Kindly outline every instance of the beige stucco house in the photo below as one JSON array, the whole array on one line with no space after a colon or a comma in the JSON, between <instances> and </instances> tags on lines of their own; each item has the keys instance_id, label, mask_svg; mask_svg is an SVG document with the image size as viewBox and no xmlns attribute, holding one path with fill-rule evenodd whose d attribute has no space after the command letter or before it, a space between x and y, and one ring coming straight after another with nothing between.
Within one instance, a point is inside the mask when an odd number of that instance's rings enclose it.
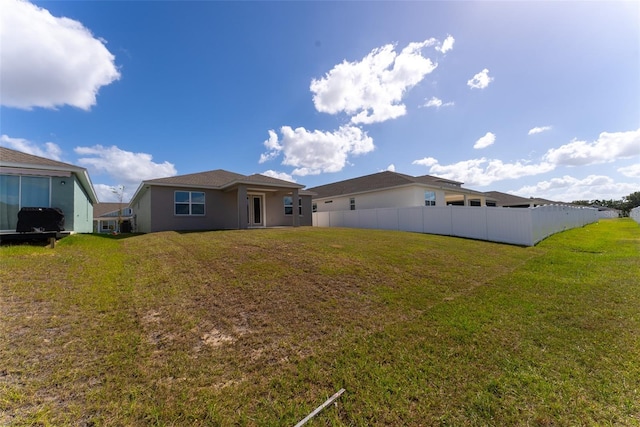
<instances>
[{"instance_id":1,"label":"beige stucco house","mask_svg":"<svg viewBox=\"0 0 640 427\"><path fill-rule=\"evenodd\" d=\"M143 181L137 190L129 204L134 214L133 221L133 231L142 232L233 229L239 229L280 226L312 225L311 193L302 190L305 186L259 174L245 175L218 169L204 172Z\"/></svg>"},{"instance_id":2,"label":"beige stucco house","mask_svg":"<svg viewBox=\"0 0 640 427\"><path fill-rule=\"evenodd\" d=\"M465 206L486 206L486 195L481 192L463 188L461 182L446 179L428 175L414 177L409 175L388 171L377 173L311 188L308 190L314 193L313 200L313 212L320 212L399 207L460 205Z\"/></svg>"}]
</instances>

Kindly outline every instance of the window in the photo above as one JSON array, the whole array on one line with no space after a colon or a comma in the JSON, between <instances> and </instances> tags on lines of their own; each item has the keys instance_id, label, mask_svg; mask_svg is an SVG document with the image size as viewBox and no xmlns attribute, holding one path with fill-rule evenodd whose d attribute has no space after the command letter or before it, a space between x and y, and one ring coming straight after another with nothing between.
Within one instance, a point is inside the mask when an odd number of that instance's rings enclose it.
<instances>
[{"instance_id":1,"label":"window","mask_svg":"<svg viewBox=\"0 0 640 427\"><path fill-rule=\"evenodd\" d=\"M174 214L182 216L185 215L205 215L205 192L176 191L174 194Z\"/></svg>"},{"instance_id":2,"label":"window","mask_svg":"<svg viewBox=\"0 0 640 427\"><path fill-rule=\"evenodd\" d=\"M23 207L50 207L50 188L51 179L47 177L8 175L0 175L0 230L15 230L17 223L17 217L19 210Z\"/></svg>"},{"instance_id":3,"label":"window","mask_svg":"<svg viewBox=\"0 0 640 427\"><path fill-rule=\"evenodd\" d=\"M315 212L313 213L317 212L317 203L313 203L312 206L312 212Z\"/></svg>"},{"instance_id":4,"label":"window","mask_svg":"<svg viewBox=\"0 0 640 427\"><path fill-rule=\"evenodd\" d=\"M425 206L435 206L436 204L436 196L435 192L431 191L425 191Z\"/></svg>"},{"instance_id":5,"label":"window","mask_svg":"<svg viewBox=\"0 0 640 427\"><path fill-rule=\"evenodd\" d=\"M283 198L284 208L284 214L287 215L292 215L293 213L293 198L290 196L286 196Z\"/></svg>"},{"instance_id":6,"label":"window","mask_svg":"<svg viewBox=\"0 0 640 427\"><path fill-rule=\"evenodd\" d=\"M351 197L349 202L350 204L350 210L355 210L356 208L355 202L355 198L353 197Z\"/></svg>"},{"instance_id":7,"label":"window","mask_svg":"<svg viewBox=\"0 0 640 427\"><path fill-rule=\"evenodd\" d=\"M284 210L285 215L292 215L293 213L293 197L291 196L286 196L283 198ZM302 217L302 199L298 197L298 215Z\"/></svg>"}]
</instances>

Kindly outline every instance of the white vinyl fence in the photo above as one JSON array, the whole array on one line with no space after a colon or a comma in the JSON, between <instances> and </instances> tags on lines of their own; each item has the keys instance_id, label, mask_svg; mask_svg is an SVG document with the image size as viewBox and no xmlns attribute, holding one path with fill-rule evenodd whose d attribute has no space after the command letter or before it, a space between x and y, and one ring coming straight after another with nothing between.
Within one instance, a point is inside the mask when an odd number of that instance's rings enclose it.
<instances>
[{"instance_id":1,"label":"white vinyl fence","mask_svg":"<svg viewBox=\"0 0 640 427\"><path fill-rule=\"evenodd\" d=\"M630 211L630 217L640 224L640 207L636 207Z\"/></svg>"},{"instance_id":2,"label":"white vinyl fence","mask_svg":"<svg viewBox=\"0 0 640 427\"><path fill-rule=\"evenodd\" d=\"M339 227L396 230L461 237L527 246L532 246L552 234L598 221L598 209L555 205L546 205L534 208L468 207L463 206L384 208L347 211L313 212L313 226L326 227Z\"/></svg>"}]
</instances>

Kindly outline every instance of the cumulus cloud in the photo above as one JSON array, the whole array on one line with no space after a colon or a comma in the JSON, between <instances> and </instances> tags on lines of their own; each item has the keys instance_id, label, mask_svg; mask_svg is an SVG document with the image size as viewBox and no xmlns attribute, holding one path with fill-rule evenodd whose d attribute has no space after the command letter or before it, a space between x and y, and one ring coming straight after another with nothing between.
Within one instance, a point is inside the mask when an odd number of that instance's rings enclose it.
<instances>
[{"instance_id":1,"label":"cumulus cloud","mask_svg":"<svg viewBox=\"0 0 640 427\"><path fill-rule=\"evenodd\" d=\"M467 160L448 165L440 165L436 159L430 157L414 161L413 164L423 165L429 167L429 173L444 178L462 182L471 186L486 186L498 181L509 179L514 179L548 172L554 169L555 165L545 162L534 164L523 161L519 161L512 163L503 163L501 160L484 158Z\"/></svg>"},{"instance_id":2,"label":"cumulus cloud","mask_svg":"<svg viewBox=\"0 0 640 427\"><path fill-rule=\"evenodd\" d=\"M100 88L120 78L120 74L114 62L115 58L107 49L103 40L94 37L90 31L79 22L68 18L52 16L47 10L22 0L3 0L0 16L0 38L2 42L0 53L0 98L3 106L25 109L36 107L54 108L65 104L87 110L96 104L96 97Z\"/></svg>"},{"instance_id":3,"label":"cumulus cloud","mask_svg":"<svg viewBox=\"0 0 640 427\"><path fill-rule=\"evenodd\" d=\"M552 129L552 127L550 126L544 126L540 127L535 127L531 129L528 131L528 135L532 135L548 131Z\"/></svg>"},{"instance_id":4,"label":"cumulus cloud","mask_svg":"<svg viewBox=\"0 0 640 427\"><path fill-rule=\"evenodd\" d=\"M569 202L579 200L610 199L619 199L633 192L639 190L637 184L629 183L617 183L611 178L607 176L597 175L590 175L585 178L581 179L566 175L565 176L553 178L547 181L542 181L534 185L526 186L514 191L513 193L527 197L538 197L556 201Z\"/></svg>"},{"instance_id":5,"label":"cumulus cloud","mask_svg":"<svg viewBox=\"0 0 640 427\"><path fill-rule=\"evenodd\" d=\"M390 164L386 169L386 171L388 171L395 172L396 169L394 164Z\"/></svg>"},{"instance_id":6,"label":"cumulus cloud","mask_svg":"<svg viewBox=\"0 0 640 427\"><path fill-rule=\"evenodd\" d=\"M634 131L607 133L609 132L602 132L597 140L593 142L574 140L569 143L553 149L548 150L544 156L544 160L551 163L560 165L577 166L611 162L618 159L630 158L635 156L640 155L640 129Z\"/></svg>"},{"instance_id":7,"label":"cumulus cloud","mask_svg":"<svg viewBox=\"0 0 640 427\"><path fill-rule=\"evenodd\" d=\"M438 164L438 160L432 157L425 157L425 158L413 161L412 164L426 166L426 167L430 167L435 165Z\"/></svg>"},{"instance_id":8,"label":"cumulus cloud","mask_svg":"<svg viewBox=\"0 0 640 427\"><path fill-rule=\"evenodd\" d=\"M333 68L321 78L312 80L310 87L315 107L318 111L333 114L344 112L351 116L351 124L370 124L396 118L406 114L406 107L401 101L406 91L413 87L436 68L437 64L421 55L423 48L437 44L437 40L432 38L424 41L411 43L397 53L394 46L390 44L374 49L363 60L352 62L344 61Z\"/></svg>"},{"instance_id":9,"label":"cumulus cloud","mask_svg":"<svg viewBox=\"0 0 640 427\"><path fill-rule=\"evenodd\" d=\"M452 49L454 44L455 40L451 35L448 35L446 39L444 40L440 46L436 46L435 50L439 51L444 54Z\"/></svg>"},{"instance_id":10,"label":"cumulus cloud","mask_svg":"<svg viewBox=\"0 0 640 427\"><path fill-rule=\"evenodd\" d=\"M136 153L123 150L115 146L105 147L101 145L96 145L91 147L77 147L73 150L80 156L84 156L77 159L79 164L89 169L90 173L106 173L115 181L126 187L135 189L144 180L173 176L177 174L174 165L168 162L158 163L153 162L152 155L145 153Z\"/></svg>"},{"instance_id":11,"label":"cumulus cloud","mask_svg":"<svg viewBox=\"0 0 640 427\"><path fill-rule=\"evenodd\" d=\"M13 138L3 134L0 137L0 145L9 148L25 153L58 161L62 161L62 150L58 145L52 142L48 142L44 143L44 147L42 147L37 144L25 139L19 138Z\"/></svg>"},{"instance_id":12,"label":"cumulus cloud","mask_svg":"<svg viewBox=\"0 0 640 427\"><path fill-rule=\"evenodd\" d=\"M445 103L440 99L434 96L433 97L426 101L423 105L423 107L432 107L437 108L449 106L453 106L455 102L447 102Z\"/></svg>"},{"instance_id":13,"label":"cumulus cloud","mask_svg":"<svg viewBox=\"0 0 640 427\"><path fill-rule=\"evenodd\" d=\"M291 182L296 182L296 180L291 175L284 172L279 172L272 170L268 170L264 172L262 172L262 175L268 176L274 178L283 180Z\"/></svg>"},{"instance_id":14,"label":"cumulus cloud","mask_svg":"<svg viewBox=\"0 0 640 427\"><path fill-rule=\"evenodd\" d=\"M482 149L490 146L495 143L496 135L490 132L487 132L487 133L476 141L473 147L475 149Z\"/></svg>"},{"instance_id":15,"label":"cumulus cloud","mask_svg":"<svg viewBox=\"0 0 640 427\"><path fill-rule=\"evenodd\" d=\"M636 164L630 166L622 167L616 170L625 176L635 178L640 178L640 163Z\"/></svg>"},{"instance_id":16,"label":"cumulus cloud","mask_svg":"<svg viewBox=\"0 0 640 427\"><path fill-rule=\"evenodd\" d=\"M317 130L311 131L301 127L294 129L288 126L284 126L280 128L281 140L273 129L269 131L269 139L263 142L268 151L260 156L261 163L284 154L283 165L292 166L296 168L291 174L300 176L313 175L325 172L338 172L346 165L349 156L354 155L364 154L374 150L373 139L359 127L349 126L342 126L337 131L329 132Z\"/></svg>"},{"instance_id":17,"label":"cumulus cloud","mask_svg":"<svg viewBox=\"0 0 640 427\"><path fill-rule=\"evenodd\" d=\"M487 87L495 78L488 76L489 70L485 68L480 72L474 75L473 78L467 81L468 86L473 89L483 89Z\"/></svg>"}]
</instances>

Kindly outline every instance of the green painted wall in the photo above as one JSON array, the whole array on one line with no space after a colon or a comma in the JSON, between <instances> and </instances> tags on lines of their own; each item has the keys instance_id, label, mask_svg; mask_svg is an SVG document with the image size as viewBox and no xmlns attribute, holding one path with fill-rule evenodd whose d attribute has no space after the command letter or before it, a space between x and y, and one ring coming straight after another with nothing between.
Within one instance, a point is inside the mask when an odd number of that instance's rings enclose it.
<instances>
[{"instance_id":1,"label":"green painted wall","mask_svg":"<svg viewBox=\"0 0 640 427\"><path fill-rule=\"evenodd\" d=\"M93 230L93 206L88 196L77 179L74 175L70 177L53 177L51 181L51 206L59 208L62 210L65 216L65 230L80 233L91 233Z\"/></svg>"}]
</instances>

